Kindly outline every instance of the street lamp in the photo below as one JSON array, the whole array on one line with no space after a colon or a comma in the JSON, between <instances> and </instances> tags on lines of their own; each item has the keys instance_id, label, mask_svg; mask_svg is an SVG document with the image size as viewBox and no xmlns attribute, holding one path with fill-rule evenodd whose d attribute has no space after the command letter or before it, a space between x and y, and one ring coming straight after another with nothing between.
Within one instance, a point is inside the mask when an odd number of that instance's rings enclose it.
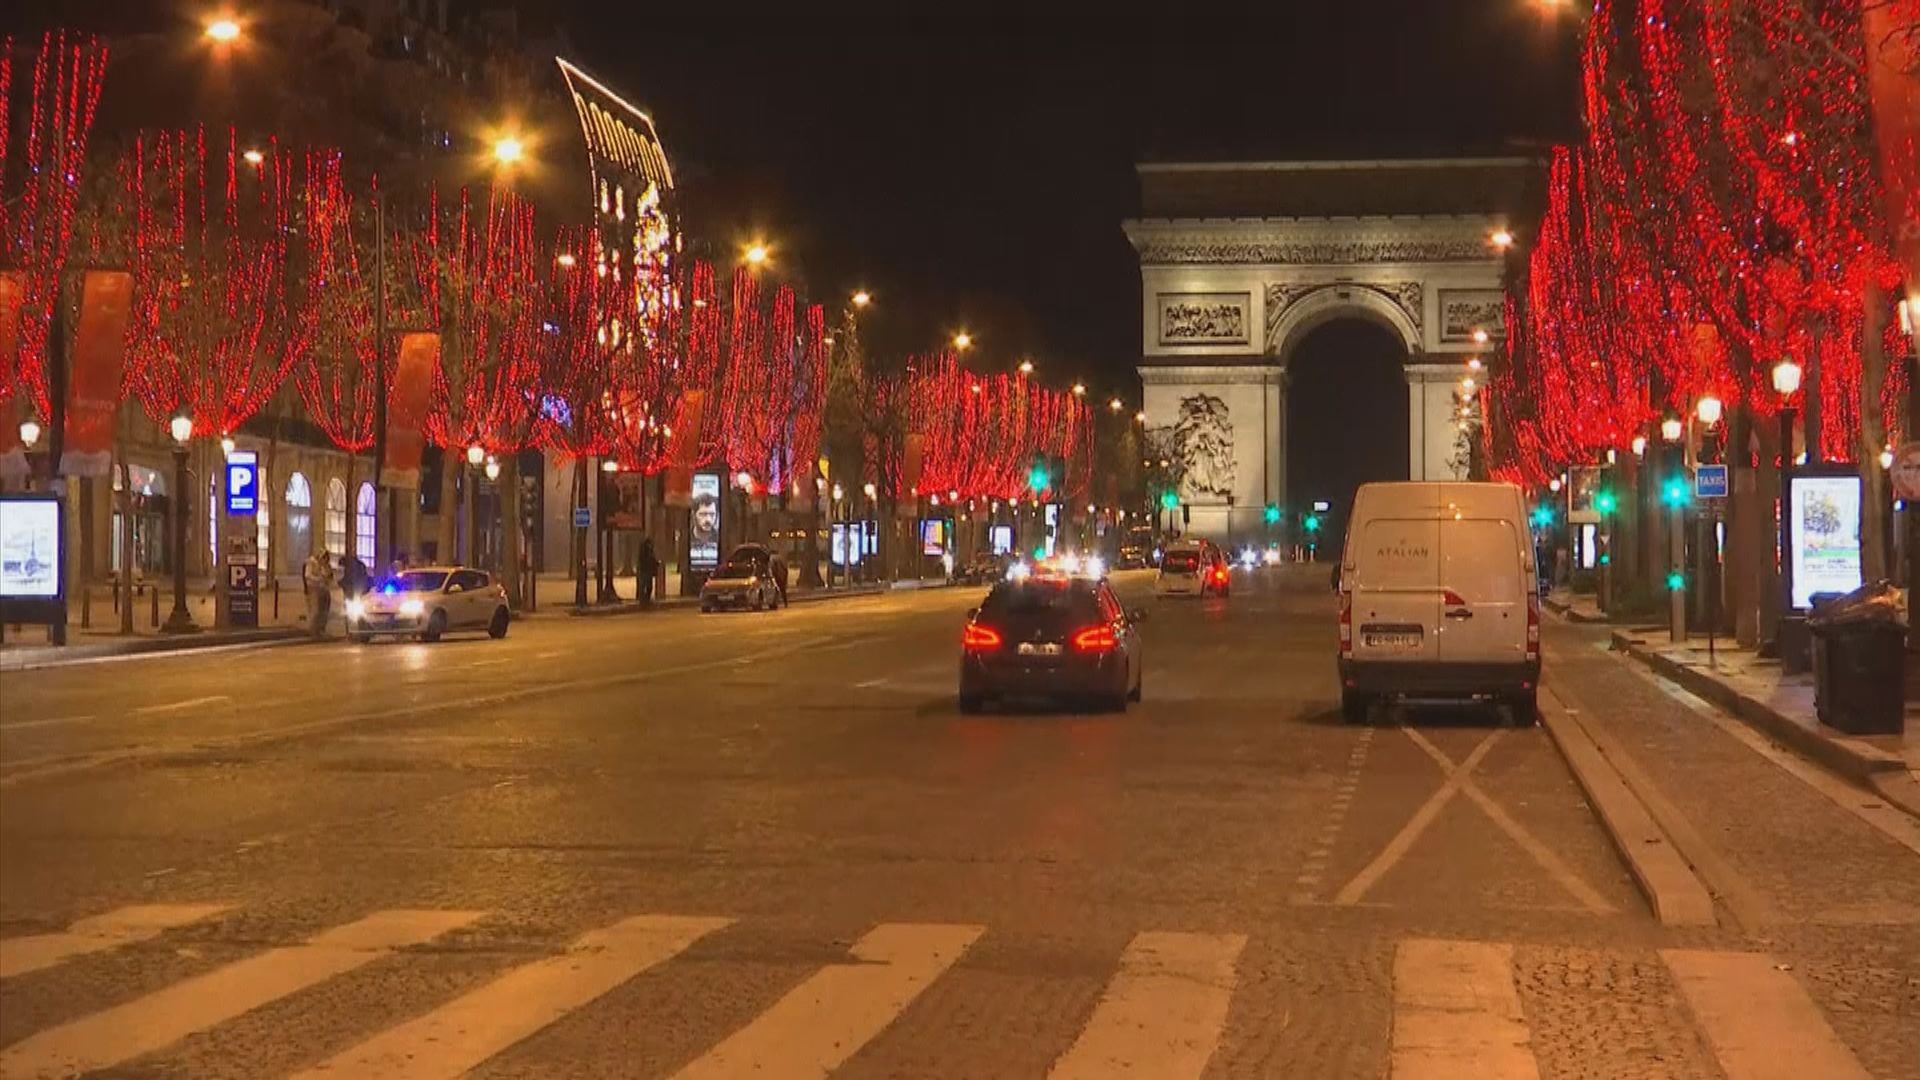
<instances>
[{"instance_id":1,"label":"street lamp","mask_svg":"<svg viewBox=\"0 0 1920 1080\"><path fill-rule=\"evenodd\" d=\"M242 156L244 161L248 164L257 167L263 165L265 158L264 154L260 150L251 148L243 152Z\"/></svg>"},{"instance_id":2,"label":"street lamp","mask_svg":"<svg viewBox=\"0 0 1920 1080\"><path fill-rule=\"evenodd\" d=\"M470 445L466 451L466 459L469 465L479 467L486 460L486 453L483 447L476 443Z\"/></svg>"},{"instance_id":3,"label":"street lamp","mask_svg":"<svg viewBox=\"0 0 1920 1080\"><path fill-rule=\"evenodd\" d=\"M219 44L229 44L237 40L241 35L241 27L235 19L227 16L221 16L212 19L205 24L203 36Z\"/></svg>"},{"instance_id":4,"label":"street lamp","mask_svg":"<svg viewBox=\"0 0 1920 1080\"><path fill-rule=\"evenodd\" d=\"M766 263L770 256L769 248L764 243L756 242L749 245L744 249L743 256L744 260L748 265L757 269Z\"/></svg>"},{"instance_id":5,"label":"street lamp","mask_svg":"<svg viewBox=\"0 0 1920 1080\"><path fill-rule=\"evenodd\" d=\"M510 166L520 163L525 155L525 145L519 137L510 134L498 137L493 143L492 154L497 163Z\"/></svg>"},{"instance_id":6,"label":"street lamp","mask_svg":"<svg viewBox=\"0 0 1920 1080\"><path fill-rule=\"evenodd\" d=\"M1631 440L1630 447L1635 456L1643 458L1646 452L1648 441L1644 435L1637 435Z\"/></svg>"},{"instance_id":7,"label":"street lamp","mask_svg":"<svg viewBox=\"0 0 1920 1080\"><path fill-rule=\"evenodd\" d=\"M484 467L484 473L488 481L497 481L501 472L501 466L498 460L490 456L486 460Z\"/></svg>"},{"instance_id":8,"label":"street lamp","mask_svg":"<svg viewBox=\"0 0 1920 1080\"><path fill-rule=\"evenodd\" d=\"M557 265L564 269L569 269L574 267L577 263L577 258L572 252L563 252L556 256L556 261Z\"/></svg>"},{"instance_id":9,"label":"street lamp","mask_svg":"<svg viewBox=\"0 0 1920 1080\"><path fill-rule=\"evenodd\" d=\"M1489 236L1489 242L1497 249L1503 252L1511 248L1515 241L1513 234L1505 226L1495 229Z\"/></svg>"},{"instance_id":10,"label":"street lamp","mask_svg":"<svg viewBox=\"0 0 1920 1080\"><path fill-rule=\"evenodd\" d=\"M971 347L973 342L972 336L967 331L962 331L953 335L952 342L955 348L961 351L965 351Z\"/></svg>"},{"instance_id":11,"label":"street lamp","mask_svg":"<svg viewBox=\"0 0 1920 1080\"><path fill-rule=\"evenodd\" d=\"M1145 424L1147 419L1146 411L1142 410L1135 413L1134 420L1138 423Z\"/></svg>"},{"instance_id":12,"label":"street lamp","mask_svg":"<svg viewBox=\"0 0 1920 1080\"><path fill-rule=\"evenodd\" d=\"M621 466L618 460L610 457L602 460L600 468L604 473L613 474L617 473L621 471Z\"/></svg>"},{"instance_id":13,"label":"street lamp","mask_svg":"<svg viewBox=\"0 0 1920 1080\"><path fill-rule=\"evenodd\" d=\"M186 633L198 630L187 607L186 598L187 517L186 508L189 487L187 477L187 452L194 425L190 414L183 409L170 419L169 432L173 441L172 454L175 466L174 495L169 501L172 515L172 545L174 599L172 610L162 629L168 633Z\"/></svg>"},{"instance_id":14,"label":"street lamp","mask_svg":"<svg viewBox=\"0 0 1920 1080\"><path fill-rule=\"evenodd\" d=\"M871 294L865 290L859 290L853 293L851 300L855 307L863 308L869 305L872 300Z\"/></svg>"},{"instance_id":15,"label":"street lamp","mask_svg":"<svg viewBox=\"0 0 1920 1080\"><path fill-rule=\"evenodd\" d=\"M1472 340L1477 345L1483 345L1487 344L1490 338L1488 332L1483 328L1475 328L1472 332Z\"/></svg>"},{"instance_id":16,"label":"street lamp","mask_svg":"<svg viewBox=\"0 0 1920 1080\"><path fill-rule=\"evenodd\" d=\"M30 416L19 423L19 436L25 450L31 452L35 447L42 433L42 429L37 419Z\"/></svg>"},{"instance_id":17,"label":"street lamp","mask_svg":"<svg viewBox=\"0 0 1920 1080\"><path fill-rule=\"evenodd\" d=\"M223 458L230 458L235 451L237 445L235 440L230 435L221 437L220 444L222 450Z\"/></svg>"},{"instance_id":18,"label":"street lamp","mask_svg":"<svg viewBox=\"0 0 1920 1080\"><path fill-rule=\"evenodd\" d=\"M1023 375L1031 375L1035 369L1035 366L1031 360L1023 360L1018 366L1019 373Z\"/></svg>"},{"instance_id":19,"label":"street lamp","mask_svg":"<svg viewBox=\"0 0 1920 1080\"><path fill-rule=\"evenodd\" d=\"M869 482L863 485L863 493L867 499L872 500L876 498L877 492L876 484Z\"/></svg>"},{"instance_id":20,"label":"street lamp","mask_svg":"<svg viewBox=\"0 0 1920 1080\"><path fill-rule=\"evenodd\" d=\"M1696 417L1703 426L1710 429L1718 424L1722 418L1724 406L1722 400L1710 393L1701 397L1696 404Z\"/></svg>"},{"instance_id":21,"label":"street lamp","mask_svg":"<svg viewBox=\"0 0 1920 1080\"><path fill-rule=\"evenodd\" d=\"M1081 382L1075 382L1072 387L1072 393L1076 396L1084 397L1087 392L1085 384Z\"/></svg>"},{"instance_id":22,"label":"street lamp","mask_svg":"<svg viewBox=\"0 0 1920 1080\"><path fill-rule=\"evenodd\" d=\"M1671 444L1679 442L1684 432L1684 426L1682 421L1676 417L1669 416L1661 422L1661 433L1664 441Z\"/></svg>"},{"instance_id":23,"label":"street lamp","mask_svg":"<svg viewBox=\"0 0 1920 1080\"><path fill-rule=\"evenodd\" d=\"M1120 398L1116 397L1109 400L1109 409L1116 414L1122 411L1124 407Z\"/></svg>"}]
</instances>

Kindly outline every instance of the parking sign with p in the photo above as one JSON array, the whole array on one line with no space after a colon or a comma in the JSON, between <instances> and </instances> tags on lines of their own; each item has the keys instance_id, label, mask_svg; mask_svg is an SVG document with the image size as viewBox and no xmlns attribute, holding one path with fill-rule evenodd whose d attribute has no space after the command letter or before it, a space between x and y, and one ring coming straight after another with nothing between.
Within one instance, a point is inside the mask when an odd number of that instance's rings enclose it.
<instances>
[{"instance_id":1,"label":"parking sign with p","mask_svg":"<svg viewBox=\"0 0 1920 1080\"><path fill-rule=\"evenodd\" d=\"M229 515L241 515L252 516L258 512L258 473L257 454L253 451L236 449L227 456L225 493L226 511Z\"/></svg>"}]
</instances>

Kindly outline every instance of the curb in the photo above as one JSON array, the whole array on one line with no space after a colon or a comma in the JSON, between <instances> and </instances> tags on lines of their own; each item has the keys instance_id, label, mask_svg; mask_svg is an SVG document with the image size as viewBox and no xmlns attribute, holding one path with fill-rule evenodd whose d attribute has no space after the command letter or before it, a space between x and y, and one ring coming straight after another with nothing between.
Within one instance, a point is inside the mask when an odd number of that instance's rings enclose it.
<instances>
[{"instance_id":1,"label":"curb","mask_svg":"<svg viewBox=\"0 0 1920 1080\"><path fill-rule=\"evenodd\" d=\"M1605 831L1621 855L1660 923L1665 926L1715 926L1713 897L1596 740L1550 688L1541 696L1540 718L1594 808Z\"/></svg>"},{"instance_id":2,"label":"curb","mask_svg":"<svg viewBox=\"0 0 1920 1080\"><path fill-rule=\"evenodd\" d=\"M1604 624L1613 621L1605 613L1591 614L1581 611L1573 605L1550 597L1542 597L1541 602L1543 607L1554 612L1569 622L1581 624Z\"/></svg>"},{"instance_id":3,"label":"curb","mask_svg":"<svg viewBox=\"0 0 1920 1080\"><path fill-rule=\"evenodd\" d=\"M1726 711L1778 743L1858 785L1870 789L1909 814L1920 818L1920 785L1901 758L1843 736L1831 736L1803 727L1766 703L1646 647L1644 643L1622 631L1612 633L1612 648L1631 657L1655 672Z\"/></svg>"},{"instance_id":4,"label":"curb","mask_svg":"<svg viewBox=\"0 0 1920 1080\"><path fill-rule=\"evenodd\" d=\"M141 656L156 656L212 649L299 642L310 637L306 630L299 628L277 628L262 631L233 633L208 632L190 635L166 636L45 648L58 651L54 654L17 661L0 652L0 672L19 672L50 669Z\"/></svg>"}]
</instances>

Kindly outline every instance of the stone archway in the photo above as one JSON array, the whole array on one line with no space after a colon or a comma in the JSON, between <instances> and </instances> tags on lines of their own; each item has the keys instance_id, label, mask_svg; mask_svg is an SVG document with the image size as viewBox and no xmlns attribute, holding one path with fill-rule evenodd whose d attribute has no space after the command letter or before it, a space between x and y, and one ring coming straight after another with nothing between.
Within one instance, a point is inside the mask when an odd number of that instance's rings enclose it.
<instances>
[{"instance_id":1,"label":"stone archway","mask_svg":"<svg viewBox=\"0 0 1920 1080\"><path fill-rule=\"evenodd\" d=\"M1203 411L1212 437L1197 441L1214 460L1198 473L1206 484L1179 490L1200 531L1224 536L1257 534L1264 503L1287 503L1288 371L1296 350L1321 327L1349 318L1384 327L1404 351L1407 476L1421 480L1459 477L1454 391L1467 358L1497 346L1504 335L1503 255L1489 240L1511 220L1525 220L1536 207L1545 171L1532 159L1449 159L1445 160L1159 164L1139 166L1143 216L1124 225L1141 263L1143 310L1141 375L1149 429L1172 440L1182 419Z\"/></svg>"},{"instance_id":2,"label":"stone archway","mask_svg":"<svg viewBox=\"0 0 1920 1080\"><path fill-rule=\"evenodd\" d=\"M1337 551L1344 536L1347 509L1360 483L1408 479L1411 475L1408 379L1405 343L1382 321L1346 312L1303 325L1290 344L1286 358L1286 488L1292 495L1290 520L1296 521L1318 501L1326 501L1332 509L1320 515L1319 539L1321 551Z\"/></svg>"}]
</instances>

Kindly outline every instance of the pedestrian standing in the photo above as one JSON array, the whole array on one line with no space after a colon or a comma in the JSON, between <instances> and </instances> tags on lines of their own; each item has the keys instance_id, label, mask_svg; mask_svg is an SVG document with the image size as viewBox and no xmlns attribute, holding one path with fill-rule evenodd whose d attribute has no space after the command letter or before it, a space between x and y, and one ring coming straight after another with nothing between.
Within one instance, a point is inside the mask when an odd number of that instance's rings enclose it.
<instances>
[{"instance_id":1,"label":"pedestrian standing","mask_svg":"<svg viewBox=\"0 0 1920 1080\"><path fill-rule=\"evenodd\" d=\"M367 566L355 554L346 554L342 560L340 577L343 600L351 600L362 596L366 593L370 576Z\"/></svg>"},{"instance_id":2,"label":"pedestrian standing","mask_svg":"<svg viewBox=\"0 0 1920 1080\"><path fill-rule=\"evenodd\" d=\"M648 536L642 539L638 559L639 580L638 585L638 598L642 604L651 604L653 597L659 564L652 538Z\"/></svg>"},{"instance_id":3,"label":"pedestrian standing","mask_svg":"<svg viewBox=\"0 0 1920 1080\"><path fill-rule=\"evenodd\" d=\"M309 558L303 568L303 582L307 595L311 636L315 638L324 638L331 605L331 590L335 574L328 553L322 545Z\"/></svg>"}]
</instances>

